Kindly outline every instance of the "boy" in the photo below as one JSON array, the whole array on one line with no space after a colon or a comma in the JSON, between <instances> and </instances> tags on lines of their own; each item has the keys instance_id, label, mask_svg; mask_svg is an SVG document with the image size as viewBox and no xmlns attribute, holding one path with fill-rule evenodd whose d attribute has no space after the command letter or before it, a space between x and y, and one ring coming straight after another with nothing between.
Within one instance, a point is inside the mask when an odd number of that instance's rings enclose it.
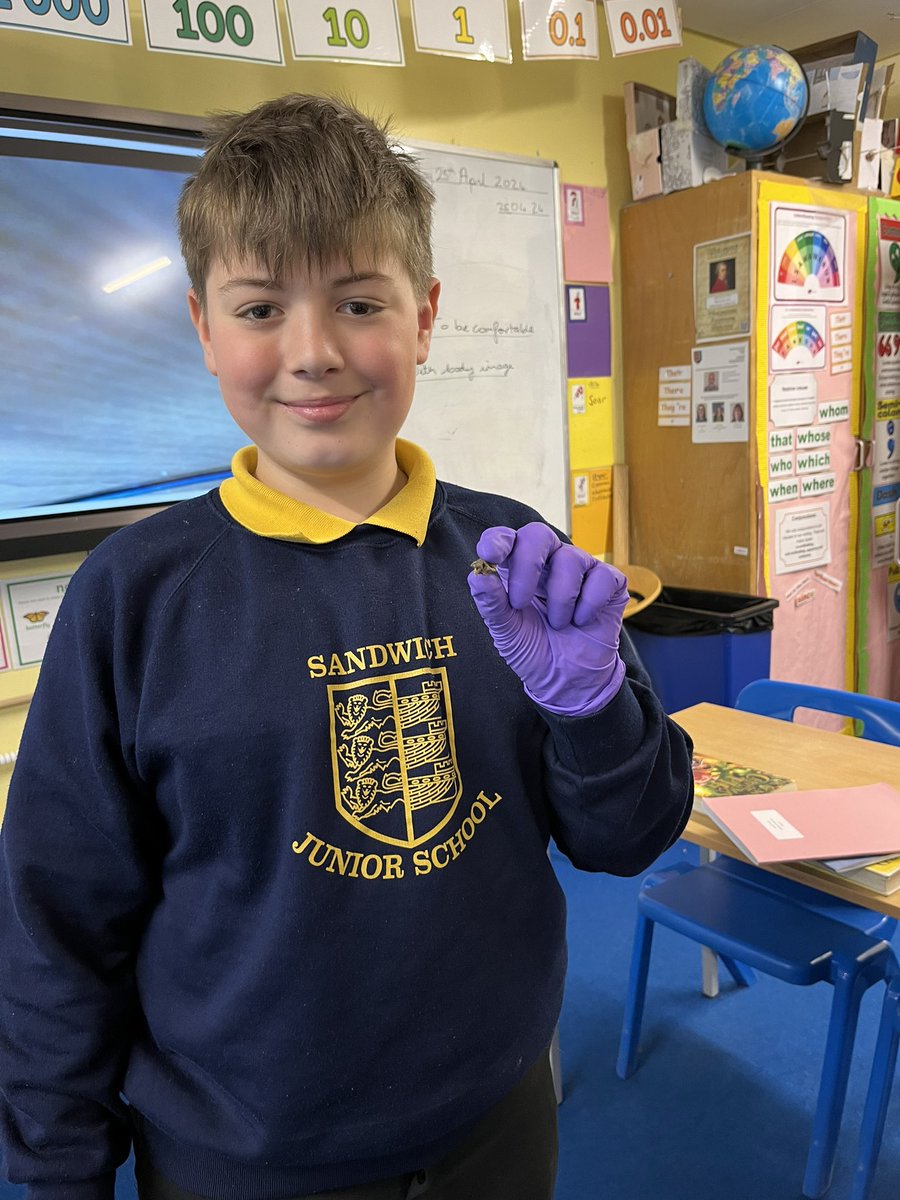
<instances>
[{"instance_id":1,"label":"boy","mask_svg":"<svg viewBox=\"0 0 900 1200\"><path fill-rule=\"evenodd\" d=\"M430 263L431 192L412 164L368 118L333 100L290 95L220 122L178 209L193 323L229 411L251 440L220 489L109 537L75 575L55 626L21 748L2 836L0 1119L8 1172L38 1200L111 1200L115 1170L134 1143L142 1199L287 1200L321 1193L356 1200L549 1200L556 1165L555 1109L546 1051L559 1015L565 971L564 903L546 852L550 835L578 866L627 874L642 870L681 832L691 801L690 742L662 711L619 629L627 596L622 576L566 543L523 504L436 482L429 458L397 435L412 401L416 368L427 357L440 290Z\"/></svg>"}]
</instances>

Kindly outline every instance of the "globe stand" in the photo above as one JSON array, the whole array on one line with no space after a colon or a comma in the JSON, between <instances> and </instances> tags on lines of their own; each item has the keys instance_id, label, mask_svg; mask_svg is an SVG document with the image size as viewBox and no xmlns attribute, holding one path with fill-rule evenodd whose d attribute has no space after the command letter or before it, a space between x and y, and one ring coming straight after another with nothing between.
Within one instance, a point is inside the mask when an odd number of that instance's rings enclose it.
<instances>
[{"instance_id":1,"label":"globe stand","mask_svg":"<svg viewBox=\"0 0 900 1200\"><path fill-rule=\"evenodd\" d=\"M784 174L786 164L784 149L786 142L782 142L777 146L765 151L757 152L751 154L743 153L729 147L726 147L728 153L745 161L747 170L768 170Z\"/></svg>"}]
</instances>

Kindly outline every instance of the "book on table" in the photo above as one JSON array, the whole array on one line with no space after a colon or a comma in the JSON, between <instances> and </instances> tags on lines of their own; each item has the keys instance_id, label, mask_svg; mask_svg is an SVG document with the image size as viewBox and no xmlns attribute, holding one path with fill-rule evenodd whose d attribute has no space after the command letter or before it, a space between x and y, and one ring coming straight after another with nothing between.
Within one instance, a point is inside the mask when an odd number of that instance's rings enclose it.
<instances>
[{"instance_id":1,"label":"book on table","mask_svg":"<svg viewBox=\"0 0 900 1200\"><path fill-rule=\"evenodd\" d=\"M705 812L750 860L758 864L842 858L876 854L886 857L900 855L900 792L885 782L857 787L715 796L704 799Z\"/></svg>"},{"instance_id":2,"label":"book on table","mask_svg":"<svg viewBox=\"0 0 900 1200\"><path fill-rule=\"evenodd\" d=\"M866 858L862 860L866 865L852 869L834 872L826 862L808 861L805 865L813 868L822 873L845 880L849 880L869 890L884 895L889 895L900 889L900 856L872 861Z\"/></svg>"},{"instance_id":3,"label":"book on table","mask_svg":"<svg viewBox=\"0 0 900 1200\"><path fill-rule=\"evenodd\" d=\"M791 779L763 771L759 768L742 765L731 761L694 753L692 763L695 797L701 800L714 796L753 793L766 793L795 788L795 782Z\"/></svg>"}]
</instances>

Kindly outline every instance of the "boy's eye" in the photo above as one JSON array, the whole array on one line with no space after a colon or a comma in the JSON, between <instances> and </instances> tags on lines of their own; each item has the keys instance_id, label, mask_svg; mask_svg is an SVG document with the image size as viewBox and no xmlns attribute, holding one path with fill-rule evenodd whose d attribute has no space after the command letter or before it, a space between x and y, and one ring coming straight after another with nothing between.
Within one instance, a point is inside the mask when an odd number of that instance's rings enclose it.
<instances>
[{"instance_id":1,"label":"boy's eye","mask_svg":"<svg viewBox=\"0 0 900 1200\"><path fill-rule=\"evenodd\" d=\"M274 310L274 305L263 303L259 303L251 306L241 311L240 316L248 319L252 321L265 321L271 316Z\"/></svg>"},{"instance_id":2,"label":"boy's eye","mask_svg":"<svg viewBox=\"0 0 900 1200\"><path fill-rule=\"evenodd\" d=\"M343 308L352 316L366 316L374 313L378 311L377 307L373 304L369 302L357 300L344 302Z\"/></svg>"}]
</instances>

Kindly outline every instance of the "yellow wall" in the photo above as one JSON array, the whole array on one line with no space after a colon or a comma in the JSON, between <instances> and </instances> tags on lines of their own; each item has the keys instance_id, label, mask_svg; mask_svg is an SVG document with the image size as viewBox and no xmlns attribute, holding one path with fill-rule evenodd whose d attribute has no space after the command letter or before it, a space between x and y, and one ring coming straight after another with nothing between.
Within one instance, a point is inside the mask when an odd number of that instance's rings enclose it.
<instances>
[{"instance_id":1,"label":"yellow wall","mask_svg":"<svg viewBox=\"0 0 900 1200\"><path fill-rule=\"evenodd\" d=\"M498 65L415 53L407 0L400 0L402 34L407 61L404 69L289 62L284 68L146 51L140 4L131 6L133 47L103 45L68 37L0 29L1 86L5 92L197 115L220 109L240 109L285 91L341 92L371 112L393 114L398 133L407 137L557 160L563 181L609 188L614 246L618 209L631 199L624 132L623 84L632 79L674 93L678 60L690 54L712 68L733 46L697 35L686 34L684 47L613 60L610 56L603 12L599 7L601 59L593 62L522 63L519 4L508 3L514 64ZM0 753L16 748L25 709L0 708ZM31 692L34 670L0 673L0 700ZM612 302L614 329L614 374L618 360L618 295L614 284ZM3 565L2 575L29 573L34 564ZM11 769L0 766L0 814ZM283 45L289 58L288 29L282 18ZM620 440L616 459L623 460Z\"/></svg>"}]
</instances>

